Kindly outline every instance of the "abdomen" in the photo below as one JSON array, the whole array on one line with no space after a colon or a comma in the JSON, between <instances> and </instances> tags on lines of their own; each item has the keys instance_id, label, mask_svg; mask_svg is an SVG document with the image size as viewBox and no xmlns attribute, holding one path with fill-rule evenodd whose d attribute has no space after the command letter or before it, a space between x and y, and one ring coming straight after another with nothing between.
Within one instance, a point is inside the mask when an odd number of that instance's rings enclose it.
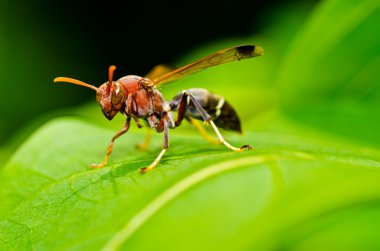
<instances>
[{"instance_id":1,"label":"abdomen","mask_svg":"<svg viewBox=\"0 0 380 251\"><path fill-rule=\"evenodd\" d=\"M236 112L232 106L222 96L212 93L205 89L199 88L188 89L188 92L192 93L195 98L205 111L210 115L216 126L217 126L226 130L237 131L235 132L241 133L241 127L240 120ZM189 98L186 114L188 116L196 119L203 120L202 116L197 110L193 103ZM173 110L177 110L183 93L178 93L173 99L170 104L170 105Z\"/></svg>"}]
</instances>

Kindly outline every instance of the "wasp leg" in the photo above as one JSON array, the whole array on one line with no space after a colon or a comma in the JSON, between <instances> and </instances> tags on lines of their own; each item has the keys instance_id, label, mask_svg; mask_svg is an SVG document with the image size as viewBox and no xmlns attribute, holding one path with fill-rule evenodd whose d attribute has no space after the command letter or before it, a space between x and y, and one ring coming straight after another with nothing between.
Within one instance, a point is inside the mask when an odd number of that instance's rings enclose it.
<instances>
[{"instance_id":1,"label":"wasp leg","mask_svg":"<svg viewBox=\"0 0 380 251\"><path fill-rule=\"evenodd\" d=\"M207 122L211 120L211 117L202 107L196 100L192 93L191 93L187 91L183 91L178 110L178 113L177 118L175 122L175 126L177 127L181 124L182 120L186 117L186 114L187 106L189 102L188 97L193 102L196 108L203 118L204 121Z\"/></svg>"},{"instance_id":2,"label":"wasp leg","mask_svg":"<svg viewBox=\"0 0 380 251\"><path fill-rule=\"evenodd\" d=\"M128 116L131 116L135 122L138 128L142 128L142 126L138 118L135 114L137 114L137 104L131 93L129 93L127 97L126 104L126 113L130 115Z\"/></svg>"},{"instance_id":3,"label":"wasp leg","mask_svg":"<svg viewBox=\"0 0 380 251\"><path fill-rule=\"evenodd\" d=\"M164 141L163 148L160 153L154 161L147 167L141 168L140 171L141 173L145 173L151 170L156 167L165 153L169 146L169 142L168 135L169 137L168 130L168 124L166 120L168 118L166 117L163 118L164 134Z\"/></svg>"},{"instance_id":4,"label":"wasp leg","mask_svg":"<svg viewBox=\"0 0 380 251\"><path fill-rule=\"evenodd\" d=\"M143 127L140 122L138 118L136 117L138 116L132 115L131 115L135 122L138 128L141 129Z\"/></svg>"},{"instance_id":5,"label":"wasp leg","mask_svg":"<svg viewBox=\"0 0 380 251\"><path fill-rule=\"evenodd\" d=\"M105 166L107 164L108 160L109 157L112 152L114 141L119 137L128 131L130 124L131 117L128 117L123 127L119 132L115 134L111 140L107 149L106 152L105 156L103 160L100 164L92 164L91 167L94 168L101 168Z\"/></svg>"},{"instance_id":6,"label":"wasp leg","mask_svg":"<svg viewBox=\"0 0 380 251\"><path fill-rule=\"evenodd\" d=\"M234 151L239 152L243 151L245 149L252 150L252 147L249 145L244 145L238 148L233 146L230 144L223 138L218 129L214 123L211 119L211 117L203 108L198 102L192 93L190 92L185 91L182 96L178 110L178 116L176 122L176 126L179 126L181 122L185 116L187 105L187 99L190 98L190 99L193 103L198 111L201 115L205 123L210 123L212 126L219 139L220 143L224 144L227 148Z\"/></svg>"},{"instance_id":7,"label":"wasp leg","mask_svg":"<svg viewBox=\"0 0 380 251\"><path fill-rule=\"evenodd\" d=\"M147 127L146 135L145 138L144 143L140 144L137 144L136 146L139 150L143 151L147 149L150 144L151 140L151 131L150 127Z\"/></svg>"},{"instance_id":8,"label":"wasp leg","mask_svg":"<svg viewBox=\"0 0 380 251\"><path fill-rule=\"evenodd\" d=\"M207 122L212 125L212 126L218 137L220 142L225 145L225 146L231 150L238 152L240 152L244 150L245 149L252 150L252 147L249 145L244 145L239 148L233 146L226 141L224 139L220 133L218 129L212 120L211 120Z\"/></svg>"},{"instance_id":9,"label":"wasp leg","mask_svg":"<svg viewBox=\"0 0 380 251\"><path fill-rule=\"evenodd\" d=\"M201 126L197 120L190 118L192 117L187 117L187 118L191 125L192 125L196 128L203 138L209 142L209 143L217 145L218 144L220 144L220 141L215 139L211 137L207 131Z\"/></svg>"}]
</instances>

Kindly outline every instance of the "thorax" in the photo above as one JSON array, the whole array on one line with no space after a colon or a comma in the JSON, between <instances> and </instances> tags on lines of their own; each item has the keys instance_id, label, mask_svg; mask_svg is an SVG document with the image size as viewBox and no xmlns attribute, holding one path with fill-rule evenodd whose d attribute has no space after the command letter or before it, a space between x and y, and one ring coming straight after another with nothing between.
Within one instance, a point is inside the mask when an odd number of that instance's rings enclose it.
<instances>
[{"instance_id":1,"label":"thorax","mask_svg":"<svg viewBox=\"0 0 380 251\"><path fill-rule=\"evenodd\" d=\"M126 89L128 97L126 101L126 106L125 111L127 115L134 116L145 119L151 115L156 115L157 117L161 117L164 111L164 99L162 95L156 88L152 87L147 87L143 85L145 79L141 77L133 75L128 75L118 80L119 83Z\"/></svg>"}]
</instances>

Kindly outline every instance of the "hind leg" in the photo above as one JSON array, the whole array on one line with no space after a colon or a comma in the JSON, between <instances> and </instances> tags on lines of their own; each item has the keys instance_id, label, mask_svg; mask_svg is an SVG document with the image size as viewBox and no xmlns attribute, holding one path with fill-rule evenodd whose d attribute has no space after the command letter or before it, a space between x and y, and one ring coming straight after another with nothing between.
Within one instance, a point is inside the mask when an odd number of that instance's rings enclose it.
<instances>
[{"instance_id":1,"label":"hind leg","mask_svg":"<svg viewBox=\"0 0 380 251\"><path fill-rule=\"evenodd\" d=\"M210 124L217 135L220 142L220 143L224 144L227 148L233 151L240 152L244 150L245 149L252 150L252 147L249 145L244 145L240 147L237 147L233 146L225 140L212 120L211 117L203 108L198 102L192 93L187 91L184 91L181 98L180 104L178 110L178 116L176 122L175 120L175 125L178 126L180 125L182 121L185 117L186 112L188 103L188 99L190 99L193 103L198 111L201 115L205 123L209 123Z\"/></svg>"}]
</instances>

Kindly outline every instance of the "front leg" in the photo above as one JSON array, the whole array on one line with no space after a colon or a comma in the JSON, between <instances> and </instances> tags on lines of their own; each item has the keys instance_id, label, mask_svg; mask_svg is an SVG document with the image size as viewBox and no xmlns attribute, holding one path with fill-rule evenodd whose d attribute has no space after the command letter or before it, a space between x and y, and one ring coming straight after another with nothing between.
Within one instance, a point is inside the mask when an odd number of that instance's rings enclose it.
<instances>
[{"instance_id":1,"label":"front leg","mask_svg":"<svg viewBox=\"0 0 380 251\"><path fill-rule=\"evenodd\" d=\"M108 160L109 157L112 152L113 146L115 140L122 135L127 132L130 126L130 122L131 118L129 117L127 117L126 121L123 127L119 132L115 134L111 140L107 149L106 152L105 156L103 160L100 164L92 164L91 167L94 168L101 168L105 166L107 164Z\"/></svg>"},{"instance_id":2,"label":"front leg","mask_svg":"<svg viewBox=\"0 0 380 251\"><path fill-rule=\"evenodd\" d=\"M129 93L126 100L126 104L125 111L128 116L132 117L134 120L138 128L142 128L142 126L137 116L138 112L138 107L136 102L134 98L133 99L133 94Z\"/></svg>"},{"instance_id":3,"label":"front leg","mask_svg":"<svg viewBox=\"0 0 380 251\"><path fill-rule=\"evenodd\" d=\"M140 129L143 127L140 122L136 115L132 114L131 115L135 122L137 127Z\"/></svg>"},{"instance_id":4,"label":"front leg","mask_svg":"<svg viewBox=\"0 0 380 251\"><path fill-rule=\"evenodd\" d=\"M188 99L190 99L195 106L197 110L201 115L205 123L208 123L212 125L213 129L217 135L220 142L220 143L224 144L227 148L234 151L239 152L243 151L245 149L252 150L252 147L249 145L244 145L238 148L233 146L230 144L223 138L218 129L214 123L211 119L211 117L203 108L199 103L191 92L185 91L184 91L182 96L178 110L178 116L176 122L175 121L176 126L179 126L185 117L188 103Z\"/></svg>"}]
</instances>

